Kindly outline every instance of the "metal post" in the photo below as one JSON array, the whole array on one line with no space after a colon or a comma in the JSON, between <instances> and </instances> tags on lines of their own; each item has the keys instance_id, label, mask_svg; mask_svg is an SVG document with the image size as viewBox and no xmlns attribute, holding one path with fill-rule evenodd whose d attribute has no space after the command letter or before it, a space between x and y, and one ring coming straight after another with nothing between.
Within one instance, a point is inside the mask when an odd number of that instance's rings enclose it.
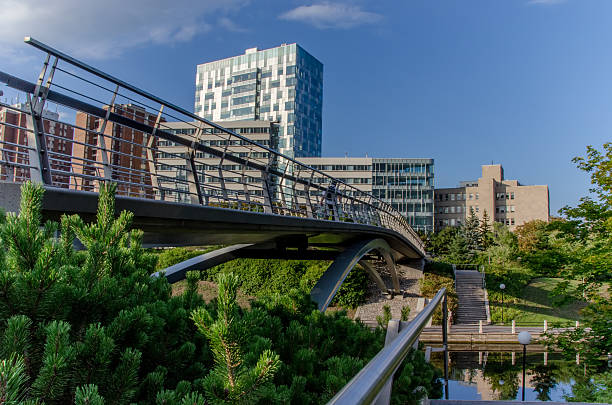
<instances>
[{"instance_id":1,"label":"metal post","mask_svg":"<svg viewBox=\"0 0 612 405\"><path fill-rule=\"evenodd\" d=\"M31 167L30 172L30 179L35 183L39 183L52 185L51 169L48 156L46 137L44 133L44 124L42 120L41 115L37 113L34 105L35 101L28 93L27 98L27 109L29 110L26 116L26 120L29 131L25 131L27 135L29 163Z\"/></svg>"},{"instance_id":2,"label":"metal post","mask_svg":"<svg viewBox=\"0 0 612 405\"><path fill-rule=\"evenodd\" d=\"M448 312L447 297L447 293L445 292L443 301L442 305L443 317L442 329L443 335L444 359L444 385L445 399L448 401L449 397L448 386L449 388L448 379L448 365L449 361L448 346Z\"/></svg>"},{"instance_id":3,"label":"metal post","mask_svg":"<svg viewBox=\"0 0 612 405\"><path fill-rule=\"evenodd\" d=\"M516 333L516 324L515 320L512 320L511 333L514 334Z\"/></svg>"},{"instance_id":4,"label":"metal post","mask_svg":"<svg viewBox=\"0 0 612 405\"><path fill-rule=\"evenodd\" d=\"M504 295L503 291L504 291L502 288L501 292L501 296L502 312L502 326L504 323Z\"/></svg>"},{"instance_id":5,"label":"metal post","mask_svg":"<svg viewBox=\"0 0 612 405\"><path fill-rule=\"evenodd\" d=\"M203 199L198 175L197 170L195 163L195 148L191 147L188 151L188 156L186 159L186 168L187 176L189 183L188 187L189 187L190 198L192 204L198 204L203 205L204 203Z\"/></svg>"},{"instance_id":6,"label":"metal post","mask_svg":"<svg viewBox=\"0 0 612 405\"><path fill-rule=\"evenodd\" d=\"M157 172L157 155L152 148L157 148L156 139L156 133L160 125L164 108L164 105L161 105L156 118L155 125L151 134L148 135L146 147L147 161L148 166L150 175L151 185L157 185L161 200L165 200L165 192L163 188Z\"/></svg>"},{"instance_id":7,"label":"metal post","mask_svg":"<svg viewBox=\"0 0 612 405\"><path fill-rule=\"evenodd\" d=\"M268 171L261 171L263 189L264 207L264 213L273 213L272 205L272 201L271 188L270 188Z\"/></svg>"},{"instance_id":8,"label":"metal post","mask_svg":"<svg viewBox=\"0 0 612 405\"><path fill-rule=\"evenodd\" d=\"M112 95L111 102L109 103L105 118L98 121L98 125L96 129L97 135L97 141L98 153L96 153L96 160L102 163L101 164L103 169L103 176L105 181L110 181L112 178L112 171L109 162L109 151L106 146L105 135L106 127L111 113L114 106L119 87L118 85L117 85Z\"/></svg>"},{"instance_id":9,"label":"metal post","mask_svg":"<svg viewBox=\"0 0 612 405\"><path fill-rule=\"evenodd\" d=\"M523 377L522 386L522 401L525 401L525 388L526 368L526 345L523 345L523 370L522 379Z\"/></svg>"}]
</instances>

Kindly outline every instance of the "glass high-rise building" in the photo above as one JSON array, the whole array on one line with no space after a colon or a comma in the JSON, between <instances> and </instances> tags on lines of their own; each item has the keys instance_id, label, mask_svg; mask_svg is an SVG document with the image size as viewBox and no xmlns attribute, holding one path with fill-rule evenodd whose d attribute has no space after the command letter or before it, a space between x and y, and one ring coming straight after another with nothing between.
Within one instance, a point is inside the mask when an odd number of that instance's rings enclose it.
<instances>
[{"instance_id":1,"label":"glass high-rise building","mask_svg":"<svg viewBox=\"0 0 612 405\"><path fill-rule=\"evenodd\" d=\"M292 157L321 156L322 126L322 102L323 64L296 44L284 44L278 47L262 50L256 48L246 49L245 54L199 65L197 68L195 102L195 114L212 121L261 120L275 121L279 123L279 151Z\"/></svg>"}]
</instances>

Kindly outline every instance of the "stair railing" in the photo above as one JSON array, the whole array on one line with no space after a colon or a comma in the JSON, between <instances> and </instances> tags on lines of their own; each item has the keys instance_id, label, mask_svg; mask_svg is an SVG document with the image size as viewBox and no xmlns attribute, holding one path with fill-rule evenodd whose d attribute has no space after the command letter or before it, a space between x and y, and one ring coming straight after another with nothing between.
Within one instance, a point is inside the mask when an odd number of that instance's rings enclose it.
<instances>
[{"instance_id":1,"label":"stair railing","mask_svg":"<svg viewBox=\"0 0 612 405\"><path fill-rule=\"evenodd\" d=\"M369 404L375 403L381 405L389 403L390 395L383 396L384 392L383 388L392 380L394 374L408 354L412 346L418 342L418 338L432 316L438 305L442 304L442 310L443 316L442 323L443 343L445 351L445 384L447 384L448 378L447 322L448 314L446 288L441 288L427 306L404 328L399 332L396 338L389 343L330 400L328 404L340 405ZM447 385L444 392L448 392Z\"/></svg>"}]
</instances>

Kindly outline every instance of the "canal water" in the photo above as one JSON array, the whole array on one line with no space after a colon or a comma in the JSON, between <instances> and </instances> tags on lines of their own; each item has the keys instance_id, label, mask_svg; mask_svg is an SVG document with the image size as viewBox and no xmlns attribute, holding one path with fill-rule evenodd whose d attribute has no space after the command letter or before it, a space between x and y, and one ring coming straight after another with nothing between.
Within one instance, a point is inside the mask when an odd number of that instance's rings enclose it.
<instances>
[{"instance_id":1,"label":"canal water","mask_svg":"<svg viewBox=\"0 0 612 405\"><path fill-rule=\"evenodd\" d=\"M451 352L449 354L449 399L464 400L521 400L522 390L522 352ZM527 353L526 362L526 384L525 399L529 401L565 401L565 395L572 395L572 389L575 384L588 378L586 366L578 361L568 361L562 357L560 353L532 353ZM442 352L431 353L431 363L442 370L444 358Z\"/></svg>"}]
</instances>

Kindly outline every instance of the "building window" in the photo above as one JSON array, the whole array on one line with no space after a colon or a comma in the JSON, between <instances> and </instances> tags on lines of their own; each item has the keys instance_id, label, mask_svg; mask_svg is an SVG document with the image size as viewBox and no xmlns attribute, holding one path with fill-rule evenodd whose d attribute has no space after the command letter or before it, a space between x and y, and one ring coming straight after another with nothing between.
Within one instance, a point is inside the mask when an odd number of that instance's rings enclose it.
<instances>
[{"instance_id":1,"label":"building window","mask_svg":"<svg viewBox=\"0 0 612 405\"><path fill-rule=\"evenodd\" d=\"M475 195L475 199L478 200L479 198L479 193L476 193Z\"/></svg>"},{"instance_id":2,"label":"building window","mask_svg":"<svg viewBox=\"0 0 612 405\"><path fill-rule=\"evenodd\" d=\"M473 196L474 197L472 193L470 193L469 196L469 200L473 200Z\"/></svg>"},{"instance_id":3,"label":"building window","mask_svg":"<svg viewBox=\"0 0 612 405\"><path fill-rule=\"evenodd\" d=\"M452 202L453 201L455 200L455 194L450 194L450 198Z\"/></svg>"},{"instance_id":4,"label":"building window","mask_svg":"<svg viewBox=\"0 0 612 405\"><path fill-rule=\"evenodd\" d=\"M515 221L514 218L512 218L510 219L511 225L515 225Z\"/></svg>"},{"instance_id":5,"label":"building window","mask_svg":"<svg viewBox=\"0 0 612 405\"><path fill-rule=\"evenodd\" d=\"M511 199L512 200L514 200L515 197L515 193L513 192L510 193Z\"/></svg>"}]
</instances>

